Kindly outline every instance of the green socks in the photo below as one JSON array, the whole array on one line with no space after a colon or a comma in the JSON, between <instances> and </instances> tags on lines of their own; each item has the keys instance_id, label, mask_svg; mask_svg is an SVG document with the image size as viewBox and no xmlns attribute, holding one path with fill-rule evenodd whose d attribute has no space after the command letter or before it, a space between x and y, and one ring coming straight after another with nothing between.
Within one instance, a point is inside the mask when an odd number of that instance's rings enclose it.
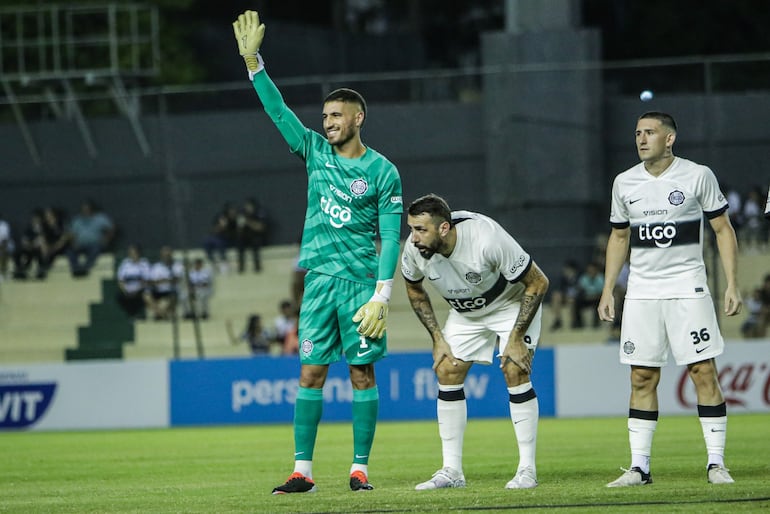
<instances>
[{"instance_id":1,"label":"green socks","mask_svg":"<svg viewBox=\"0 0 770 514\"><path fill-rule=\"evenodd\" d=\"M312 461L317 432L323 409L323 390L299 387L295 404L294 417L295 460L305 460Z\"/></svg>"},{"instance_id":2,"label":"green socks","mask_svg":"<svg viewBox=\"0 0 770 514\"><path fill-rule=\"evenodd\" d=\"M318 428L321 419L323 407L323 390L299 387L297 395L294 412L294 422L295 460L303 460L312 461ZM367 464L375 433L379 407L379 394L376 386L366 390L353 390L352 414L353 424L354 454L353 463Z\"/></svg>"},{"instance_id":3,"label":"green socks","mask_svg":"<svg viewBox=\"0 0 770 514\"><path fill-rule=\"evenodd\" d=\"M354 455L353 462L360 464L368 464L369 455L372 447L377 421L379 405L379 396L377 386L364 390L353 390L352 414L353 424Z\"/></svg>"}]
</instances>

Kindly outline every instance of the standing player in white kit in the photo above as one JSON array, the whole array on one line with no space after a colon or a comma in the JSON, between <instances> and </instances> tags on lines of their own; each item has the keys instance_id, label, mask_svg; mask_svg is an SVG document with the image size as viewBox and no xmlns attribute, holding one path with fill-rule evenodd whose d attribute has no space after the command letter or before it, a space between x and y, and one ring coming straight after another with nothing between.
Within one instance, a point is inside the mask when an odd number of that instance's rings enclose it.
<instances>
[{"instance_id":1,"label":"standing player in white kit","mask_svg":"<svg viewBox=\"0 0 770 514\"><path fill-rule=\"evenodd\" d=\"M648 111L638 119L635 135L640 163L616 176L612 190L611 231L606 251L605 284L598 308L601 320L612 321L615 315L612 290L630 248L630 272L621 323L620 362L631 366L631 391L628 424L631 464L617 480L609 483L608 488L651 484L650 461L652 441L659 414L657 387L670 350L677 365L686 365L697 394L697 410L708 453L707 478L710 483L723 484L734 482L724 464L727 418L726 406L718 379L715 357L723 352L724 344L709 289L703 255L703 216L707 218L714 232L726 278L724 313L729 316L740 313L742 302L737 283L737 241L727 211L728 205L710 168L673 155L677 129L674 119L666 113Z\"/></svg>"}]
</instances>

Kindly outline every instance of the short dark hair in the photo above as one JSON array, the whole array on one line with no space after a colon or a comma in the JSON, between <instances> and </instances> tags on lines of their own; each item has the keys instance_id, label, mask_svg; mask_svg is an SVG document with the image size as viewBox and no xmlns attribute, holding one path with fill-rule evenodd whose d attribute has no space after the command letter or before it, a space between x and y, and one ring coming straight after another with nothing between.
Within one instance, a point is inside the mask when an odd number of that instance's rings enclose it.
<instances>
[{"instance_id":1,"label":"short dark hair","mask_svg":"<svg viewBox=\"0 0 770 514\"><path fill-rule=\"evenodd\" d=\"M639 118L639 120L644 119L655 119L659 121L664 125L670 127L675 133L677 130L677 126L675 121L673 117L669 114L663 112L655 111L649 111L642 114Z\"/></svg>"},{"instance_id":2,"label":"short dark hair","mask_svg":"<svg viewBox=\"0 0 770 514\"><path fill-rule=\"evenodd\" d=\"M425 213L429 214L433 218L439 218L442 222L446 221L451 223L451 210L447 202L442 198L435 194L431 193L414 200L407 209L408 215L415 216Z\"/></svg>"},{"instance_id":3,"label":"short dark hair","mask_svg":"<svg viewBox=\"0 0 770 514\"><path fill-rule=\"evenodd\" d=\"M367 107L363 96L353 89L345 88L339 88L329 93L325 98L323 104L334 101L341 101L345 103L357 103L364 115L364 121L366 120L367 112Z\"/></svg>"}]
</instances>

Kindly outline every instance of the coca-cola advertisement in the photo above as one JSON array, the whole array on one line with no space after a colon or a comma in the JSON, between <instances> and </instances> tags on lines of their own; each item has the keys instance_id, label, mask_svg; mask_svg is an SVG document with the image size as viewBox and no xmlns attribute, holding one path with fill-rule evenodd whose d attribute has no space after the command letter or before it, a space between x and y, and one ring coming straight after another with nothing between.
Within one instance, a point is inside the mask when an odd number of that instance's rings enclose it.
<instances>
[{"instance_id":1,"label":"coca-cola advertisement","mask_svg":"<svg viewBox=\"0 0 770 514\"><path fill-rule=\"evenodd\" d=\"M555 356L556 404L556 415L560 417L603 416L622 416L627 414L630 390L629 377L630 367L619 363L617 344L598 345L573 345L557 348ZM729 413L748 412L770 412L770 340L751 342L726 341L725 352L716 359L720 383ZM672 357L662 371L658 388L660 414L695 414L697 402L694 388L688 374L687 367L675 365Z\"/></svg>"}]
</instances>

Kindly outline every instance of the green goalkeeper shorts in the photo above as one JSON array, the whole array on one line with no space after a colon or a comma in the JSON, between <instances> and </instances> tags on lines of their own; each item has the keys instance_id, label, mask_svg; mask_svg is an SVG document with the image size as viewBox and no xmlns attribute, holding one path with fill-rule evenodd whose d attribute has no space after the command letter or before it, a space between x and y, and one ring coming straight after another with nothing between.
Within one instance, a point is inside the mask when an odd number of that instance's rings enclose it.
<instances>
[{"instance_id":1,"label":"green goalkeeper shorts","mask_svg":"<svg viewBox=\"0 0 770 514\"><path fill-rule=\"evenodd\" d=\"M305 278L305 288L302 300L298 331L299 341L299 353L301 364L318 365L326 365L339 361L343 353L348 364L367 364L375 362L387 355L386 335L379 339L366 338L357 332L358 323L351 320L359 308L369 301L374 291L374 285L364 284L317 273L309 272Z\"/></svg>"}]
</instances>

